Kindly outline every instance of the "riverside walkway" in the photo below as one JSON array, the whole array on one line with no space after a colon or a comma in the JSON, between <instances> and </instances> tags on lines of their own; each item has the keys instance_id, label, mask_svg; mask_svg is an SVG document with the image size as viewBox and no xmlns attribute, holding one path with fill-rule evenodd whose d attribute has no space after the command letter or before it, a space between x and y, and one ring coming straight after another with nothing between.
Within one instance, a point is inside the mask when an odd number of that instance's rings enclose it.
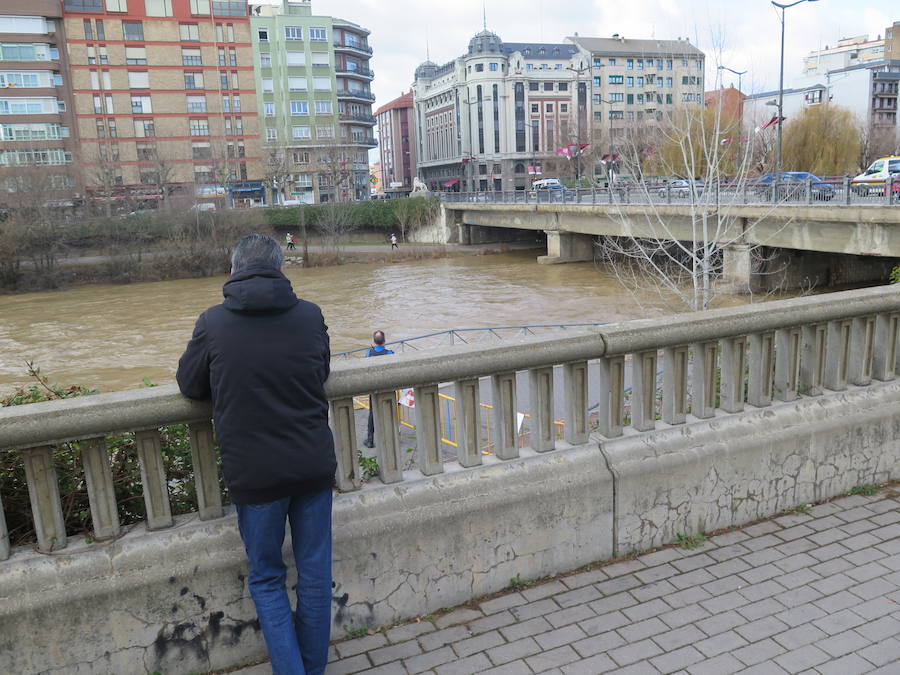
<instances>
[{"instance_id":1,"label":"riverside walkway","mask_svg":"<svg viewBox=\"0 0 900 675\"><path fill-rule=\"evenodd\" d=\"M900 674L900 491L885 489L872 496L852 495L714 536L693 549L673 547L563 577L361 638L335 642L326 675L357 673L403 675L418 673L515 675L534 673L648 675L675 673L722 675L730 673L852 675L859 673ZM271 671L266 664L237 671L242 675L262 675Z\"/></svg>"}]
</instances>

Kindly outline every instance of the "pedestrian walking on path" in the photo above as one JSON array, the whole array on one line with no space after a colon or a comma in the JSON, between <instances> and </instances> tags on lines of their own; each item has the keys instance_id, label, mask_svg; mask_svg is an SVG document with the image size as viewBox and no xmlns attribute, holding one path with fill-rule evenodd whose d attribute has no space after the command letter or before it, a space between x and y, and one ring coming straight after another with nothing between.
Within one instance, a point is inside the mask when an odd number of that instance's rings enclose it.
<instances>
[{"instance_id":1,"label":"pedestrian walking on path","mask_svg":"<svg viewBox=\"0 0 900 675\"><path fill-rule=\"evenodd\" d=\"M399 248L398 241L396 236L393 232L390 237L391 245L391 250L395 249L399 250Z\"/></svg>"},{"instance_id":2,"label":"pedestrian walking on path","mask_svg":"<svg viewBox=\"0 0 900 675\"><path fill-rule=\"evenodd\" d=\"M373 344L366 354L366 358L385 355L390 355L395 352L385 347L385 336L384 332L380 330L376 330L373 334ZM366 448L374 448L374 429L373 400L370 396L367 429L367 436L363 443Z\"/></svg>"},{"instance_id":3,"label":"pedestrian walking on path","mask_svg":"<svg viewBox=\"0 0 900 675\"><path fill-rule=\"evenodd\" d=\"M212 399L213 417L221 454L224 479L236 509L239 529L249 561L248 588L254 602L274 673L281 675L323 675L328 658L331 618L332 554L332 496L336 463L324 384L330 372L329 335L319 306L297 298L283 272L284 255L276 239L255 233L241 239L233 249L231 275L223 287L224 302L205 310L198 319L192 337L179 362L176 377L181 393L192 399ZM291 540L297 571L297 609L293 613L285 584L286 572L282 552L286 522L290 522Z\"/></svg>"},{"instance_id":4,"label":"pedestrian walking on path","mask_svg":"<svg viewBox=\"0 0 900 675\"><path fill-rule=\"evenodd\" d=\"M285 242L287 250L295 250L295 245L296 241L292 233L288 232L285 236Z\"/></svg>"}]
</instances>

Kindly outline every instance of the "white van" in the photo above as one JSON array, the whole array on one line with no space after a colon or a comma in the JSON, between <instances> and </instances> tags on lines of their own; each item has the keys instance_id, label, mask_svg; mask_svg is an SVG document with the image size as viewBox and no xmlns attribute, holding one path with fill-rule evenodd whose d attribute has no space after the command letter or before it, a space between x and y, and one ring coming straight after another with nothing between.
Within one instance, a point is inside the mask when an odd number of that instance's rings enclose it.
<instances>
[{"instance_id":1,"label":"white van","mask_svg":"<svg viewBox=\"0 0 900 675\"><path fill-rule=\"evenodd\" d=\"M900 156L890 156L878 159L869 166L866 171L856 177L851 181L851 185L856 193L861 194L866 194L870 192L876 192L883 193L883 186L889 178L891 174L900 174Z\"/></svg>"},{"instance_id":2,"label":"white van","mask_svg":"<svg viewBox=\"0 0 900 675\"><path fill-rule=\"evenodd\" d=\"M564 188L558 178L548 178L544 179L540 179L533 182L532 186L532 190L559 190Z\"/></svg>"}]
</instances>

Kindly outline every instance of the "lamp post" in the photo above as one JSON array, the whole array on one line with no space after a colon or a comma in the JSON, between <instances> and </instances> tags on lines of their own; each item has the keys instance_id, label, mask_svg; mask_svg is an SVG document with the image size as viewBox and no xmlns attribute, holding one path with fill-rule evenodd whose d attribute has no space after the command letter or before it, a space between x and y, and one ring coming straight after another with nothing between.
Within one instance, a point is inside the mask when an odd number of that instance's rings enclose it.
<instances>
[{"instance_id":1,"label":"lamp post","mask_svg":"<svg viewBox=\"0 0 900 675\"><path fill-rule=\"evenodd\" d=\"M737 71L728 67L723 65L718 65L718 71L726 70L738 76L739 80L738 93L739 91L739 125L737 144L737 151L738 161L742 163L740 150L741 146L741 139L743 132L743 99L740 97L743 96L742 89L742 75L747 73L747 71Z\"/></svg>"},{"instance_id":2,"label":"lamp post","mask_svg":"<svg viewBox=\"0 0 900 675\"><path fill-rule=\"evenodd\" d=\"M784 66L785 13L786 9L800 4L804 2L815 2L818 0L797 0L791 3L783 4L771 0L773 6L781 9L781 39L780 62L779 93L777 115L777 140L776 163L776 176L780 175L782 167L783 107L784 80L783 76Z\"/></svg>"},{"instance_id":3,"label":"lamp post","mask_svg":"<svg viewBox=\"0 0 900 675\"><path fill-rule=\"evenodd\" d=\"M582 101L580 76L585 72L591 70L590 66L586 64L582 61L581 67L577 68L569 66L566 69L575 73L575 81L576 85L575 90L577 122L577 143L580 147L576 152L576 163L575 168L576 182L580 181L580 162L582 138L582 118L586 111L587 105L587 93L585 89L584 100Z\"/></svg>"}]
</instances>

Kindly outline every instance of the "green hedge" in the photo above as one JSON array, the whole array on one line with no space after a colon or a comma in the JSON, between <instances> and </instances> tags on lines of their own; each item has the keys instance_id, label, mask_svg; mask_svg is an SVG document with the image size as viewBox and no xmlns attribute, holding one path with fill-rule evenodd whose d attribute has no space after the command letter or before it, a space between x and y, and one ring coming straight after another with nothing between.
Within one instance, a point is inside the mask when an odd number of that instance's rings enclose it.
<instances>
[{"instance_id":1,"label":"green hedge","mask_svg":"<svg viewBox=\"0 0 900 675\"><path fill-rule=\"evenodd\" d=\"M334 208L349 209L352 213L350 220L353 226L362 228L389 231L400 228L394 206L402 201L421 202L424 210L426 197L412 197L402 199L362 201L336 205L319 204L265 209L264 213L268 224L275 228L297 227L300 222L299 208L305 209L306 224L313 227Z\"/></svg>"}]
</instances>

